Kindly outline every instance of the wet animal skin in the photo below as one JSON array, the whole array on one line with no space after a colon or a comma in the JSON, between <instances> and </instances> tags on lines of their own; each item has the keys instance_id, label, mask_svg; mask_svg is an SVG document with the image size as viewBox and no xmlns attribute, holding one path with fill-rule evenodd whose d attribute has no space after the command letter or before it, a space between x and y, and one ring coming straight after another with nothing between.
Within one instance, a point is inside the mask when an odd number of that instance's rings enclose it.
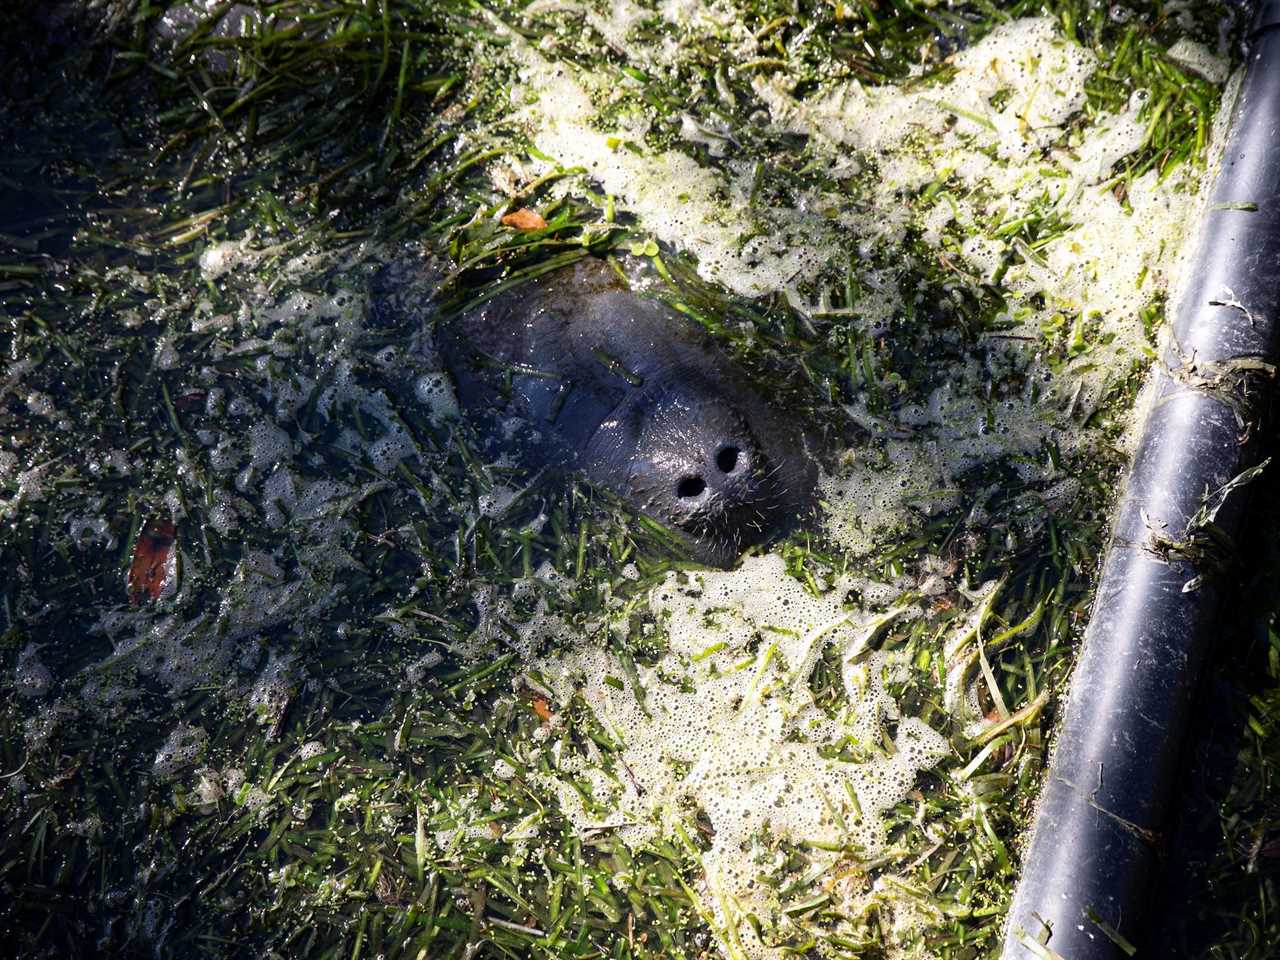
<instances>
[{"instance_id":1,"label":"wet animal skin","mask_svg":"<svg viewBox=\"0 0 1280 960\"><path fill-rule=\"evenodd\" d=\"M521 453L526 465L558 463L576 468L592 482L608 488L686 539L692 557L711 566L730 566L749 545L762 544L812 510L817 468L800 427L775 413L749 388L746 374L719 352L701 326L657 301L636 294L607 261L588 259L520 286L443 326L439 345L465 409L499 417L520 416L543 435Z\"/></svg>"}]
</instances>

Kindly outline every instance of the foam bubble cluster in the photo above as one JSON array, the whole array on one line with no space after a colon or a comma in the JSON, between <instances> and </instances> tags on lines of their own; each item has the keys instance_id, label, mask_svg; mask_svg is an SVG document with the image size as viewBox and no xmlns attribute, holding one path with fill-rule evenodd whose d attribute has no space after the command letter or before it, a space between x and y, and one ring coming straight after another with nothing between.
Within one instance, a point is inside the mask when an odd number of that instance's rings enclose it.
<instances>
[{"instance_id":1,"label":"foam bubble cluster","mask_svg":"<svg viewBox=\"0 0 1280 960\"><path fill-rule=\"evenodd\" d=\"M1141 312L1155 296L1170 289L1197 206L1198 172L1185 166L1163 180L1154 169L1133 181L1123 203L1107 180L1116 166L1144 145L1146 92L1136 90L1124 111L1078 122L1089 82L1098 65L1094 54L1066 38L1052 18L1025 18L1000 26L949 61L956 71L946 83L935 87L864 86L855 81L839 82L797 100L784 74L755 82L779 127L829 145L835 162L841 149L851 147L871 158L882 169L875 203L884 210L902 204L904 191L915 191L941 178L950 189L924 217L925 238L942 247L948 226L956 231L962 256L979 277L989 278L1003 265L1002 288L1012 295L1010 335L1035 338L1058 316L1079 321L1081 337L1096 341L1063 378L1095 394L1110 375L1143 353ZM1006 223L1051 212L1067 225L1061 234L1031 248L994 236Z\"/></svg>"},{"instance_id":2,"label":"foam bubble cluster","mask_svg":"<svg viewBox=\"0 0 1280 960\"><path fill-rule=\"evenodd\" d=\"M40 659L38 645L29 642L19 653L15 670L15 688L20 695L26 697L41 697L49 690L53 682L53 676L50 670Z\"/></svg>"},{"instance_id":3,"label":"foam bubble cluster","mask_svg":"<svg viewBox=\"0 0 1280 960\"><path fill-rule=\"evenodd\" d=\"M786 901L778 895L783 845L803 846L817 865L871 860L886 849L885 813L905 799L921 772L949 753L947 740L918 718L902 716L885 683L899 667L890 653L872 650L874 636L888 624L922 613L914 602L901 602L878 614L843 601L855 589L864 602L891 603L902 598L899 586L849 578L816 597L787 573L779 556L749 557L736 571L670 575L650 594L649 606L667 633L669 650L655 666L639 668L633 682L618 655L590 644L537 662L522 682L543 691L562 709L578 697L618 746L616 752L581 751L558 739L548 746L557 773L544 778L579 831L609 829L635 847L670 833L676 821L692 832L699 816L710 824L710 848L701 856L711 911L753 957L774 956L744 918L750 913L774 930L787 926ZM833 646L842 661L847 701L834 716L817 707L808 681L819 656ZM841 910L852 919L865 909L858 892L842 894ZM841 748L857 753L858 760L838 758ZM596 807L583 800L583 784Z\"/></svg>"},{"instance_id":4,"label":"foam bubble cluster","mask_svg":"<svg viewBox=\"0 0 1280 960\"><path fill-rule=\"evenodd\" d=\"M455 419L459 416L459 409L456 395L448 375L441 371L421 375L414 383L414 392L417 399L427 407L433 420L439 421Z\"/></svg>"},{"instance_id":5,"label":"foam bubble cluster","mask_svg":"<svg viewBox=\"0 0 1280 960\"><path fill-rule=\"evenodd\" d=\"M171 776L177 771L190 764L200 755L208 740L208 733L201 727L182 724L175 727L157 753L153 765L154 772L163 777Z\"/></svg>"},{"instance_id":6,"label":"foam bubble cluster","mask_svg":"<svg viewBox=\"0 0 1280 960\"><path fill-rule=\"evenodd\" d=\"M751 186L749 171L727 181L683 152L672 150L646 153L643 149L644 125L604 133L596 127L597 112L587 91L566 65L549 61L516 34L510 34L520 51L526 119L530 122L537 148L564 167L581 166L610 193L619 196L650 232L696 255L702 275L742 295L755 296L779 290L801 277L809 276L838 252L831 244L821 218L800 209L780 208L757 212L768 224L744 232L743 221Z\"/></svg>"},{"instance_id":7,"label":"foam bubble cluster","mask_svg":"<svg viewBox=\"0 0 1280 960\"><path fill-rule=\"evenodd\" d=\"M535 147L562 168L580 167L654 236L696 257L701 276L746 297L783 292L800 312L824 312L822 285L856 253L861 291L839 319L861 335L883 338L900 318L935 309L874 264L916 236L968 284L998 284L1007 298L999 335L949 365L946 378L925 397L904 397L886 413L857 396L844 411L872 440L846 451L821 482L826 533L850 553L868 553L933 512L958 506L962 479L996 462L1041 487L1049 509L1075 489L1035 454L1047 443L1077 454L1092 442L1082 425L1110 385L1151 355L1142 314L1173 289L1201 199L1203 172L1186 163L1162 179L1154 170L1128 180L1122 196L1111 179L1147 142L1147 92L1139 90L1116 112L1087 112L1088 90L1099 59L1043 16L1009 21L950 59L945 79L875 87L845 79L822 84L779 67L755 72L753 86L775 131L809 139L812 166L848 190L839 197L806 187L764 212L751 203L751 181L726 148L734 133L702 115L684 114L676 148L653 149L646 117L612 109L620 98L604 79L512 37L523 86L515 98ZM828 867L853 848L869 859L885 850L885 815L948 750L945 739L918 718L901 715L885 681L899 666L873 642L886 623L924 615L918 601L948 587L944 573L927 574L904 600L902 584L840 582L816 597L787 575L779 557L749 557L736 572L671 576L649 595L649 608L662 625L668 648L657 664L634 670L615 653L586 643L542 605L524 622L494 593L484 596L474 643L515 641L523 653L549 638L571 642L568 652L539 660L523 680L564 709L576 697L618 745L614 753L574 748L553 719L544 745L556 771L544 779L580 833L609 829L634 846L702 821L710 847L703 855L705 905L729 955L772 956L768 934L786 928L785 844L826 851ZM611 18L573 5L614 50L647 70L672 68L684 41L713 35L743 57L764 56L732 3L670 0L659 11L670 31L639 33L630 3L617 5ZM947 708L966 730L980 722L972 646L999 590L995 582L958 595L967 606L946 642ZM876 904L882 924L914 923L909 906L871 886L828 885L839 913L854 924ZM838 650L847 700L834 716L815 707L808 681L817 659ZM1221 64L1191 41L1173 46L1170 57L1209 77ZM1005 225L1034 220L1056 224L1032 249ZM526 8L530 17L570 8L544 1ZM1067 358L1050 369L1044 354L1062 342ZM993 394L991 383L1007 378L1026 389ZM819 294L816 306L799 296L803 285Z\"/></svg>"},{"instance_id":8,"label":"foam bubble cluster","mask_svg":"<svg viewBox=\"0 0 1280 960\"><path fill-rule=\"evenodd\" d=\"M232 540L248 528L274 530L289 547L244 548L231 571L208 584L203 550L188 553L180 546L169 554L162 604L106 611L91 630L111 640L112 655L84 676L80 696L102 714L120 716L138 696L137 685L120 681L136 672L177 696L201 683L218 683L240 674L230 687L267 726L279 718L301 669L292 659L273 657L261 667L263 632L311 622L343 600L335 580L357 565L349 549L358 532L350 507L386 487L385 481L359 482L360 473L337 474L317 455L316 432L299 429L299 419L313 412L320 423L342 424L335 446L383 475L423 453L396 409L399 402L428 404L435 420L449 417L453 399L444 374L433 367L428 318L407 349L383 349L377 358L386 379L372 384L361 382L355 341L366 334L371 305L359 273L388 263L387 251L356 246L281 261L281 247L255 247L248 236L210 246L201 259L202 276L240 302L215 319L224 336L210 349L217 358L253 353L253 366L232 389L212 369L197 371L189 401L199 403L211 422L192 433L199 446L174 453L175 481L158 508L176 520L189 516L193 493L214 485L199 509L208 533ZM0 502L0 515L42 497L50 463L23 467L18 457L0 450L0 478L17 492ZM119 537L103 516L71 516L67 532L79 549L111 548ZM94 469L127 475L135 468L121 450L102 453ZM428 264L412 259L410 295L422 300L421 286L436 279ZM0 390L21 389L30 364L10 364ZM264 263L291 279L278 291L260 281ZM193 317L210 317L213 306L203 299L192 306ZM314 352L314 359L298 359L301 342ZM206 587L214 590L213 600L196 599Z\"/></svg>"}]
</instances>

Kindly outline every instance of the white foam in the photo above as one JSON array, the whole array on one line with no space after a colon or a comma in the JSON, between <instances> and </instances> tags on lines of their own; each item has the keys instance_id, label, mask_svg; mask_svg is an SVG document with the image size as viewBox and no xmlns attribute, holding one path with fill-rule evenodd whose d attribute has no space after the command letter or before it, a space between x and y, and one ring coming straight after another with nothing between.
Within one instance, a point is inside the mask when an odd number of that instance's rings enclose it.
<instances>
[{"instance_id":1,"label":"white foam","mask_svg":"<svg viewBox=\"0 0 1280 960\"><path fill-rule=\"evenodd\" d=\"M602 129L599 114L611 95L602 78L553 61L515 38L524 89L517 102L536 146L563 167L579 165L655 236L696 256L701 275L745 297L781 291L802 310L816 310L799 291L833 264L892 251L916 230L966 282L999 282L1010 301L1003 332L954 368L928 399L872 413L861 396L846 411L875 440L849 452L821 482L826 532L851 553L868 553L933 512L959 505L957 479L997 460L1046 487L1044 509L1069 502L1078 488L1035 454L1047 440L1070 454L1092 442L1079 424L1108 386L1149 355L1141 314L1157 297L1171 292L1205 175L1188 164L1162 179L1153 171L1131 180L1120 198L1111 179L1146 142L1143 90L1116 114L1083 112L1097 59L1046 17L1011 21L952 58L947 81L870 87L844 79L811 90L783 72L760 72L754 86L777 130L810 138L814 163L850 185L848 197L801 192L795 207L768 211L780 243L758 242L759 213L748 205L749 173L732 162L704 165L682 150L648 148L644 120L625 117ZM547 696L557 711L579 696L617 746L616 752L572 747L555 715L535 750L557 770L542 780L580 833L609 830L637 847L704 813L712 827L701 888L726 955L777 956L743 919L752 913L769 934L790 922L762 874L776 868L777 840L857 843L869 858L885 848L884 815L948 749L944 739L916 718L900 716L884 678L904 666L875 648L876 630L923 614L915 598L958 594L967 609L938 641L948 653L947 706L966 730L981 724L974 648L998 592L996 582L966 590L947 563L924 562L913 584L839 583L817 598L787 575L780 557L749 557L736 572L671 576L647 598L669 644L660 662L633 675L616 654L590 644L543 603L524 619L493 589L477 600L482 625L458 652L476 655L498 643L526 655L551 639L567 649L537 661L522 682ZM752 37L734 34L732 5L670 0L660 10L674 32L642 49L633 33L618 34L616 48L658 70L687 37L718 30L752 53ZM845 313L849 326L880 337L907 306L892 274L858 262L859 300ZM922 922L922 912L881 882L866 891L823 884L850 925L876 905L884 925L904 931ZM840 652L847 701L833 718L815 709L806 679L818 657L833 644ZM1000 226L1041 217L1066 225L1033 249ZM718 150L719 137L693 112L682 126L684 140ZM868 747L865 762L845 763L821 755L844 736ZM990 396L989 385L1016 370L1028 386L1022 394ZM915 209L910 198L938 178L946 197ZM881 617L841 601L855 586L865 602L888 605ZM1052 376L1042 354L1065 343L1068 359ZM1174 45L1180 56L1205 64L1193 46ZM830 208L836 213L816 223L806 211ZM967 522L984 523L980 499ZM876 752L893 728L892 750Z\"/></svg>"},{"instance_id":2,"label":"white foam","mask_svg":"<svg viewBox=\"0 0 1280 960\"><path fill-rule=\"evenodd\" d=\"M53 674L39 657L39 647L33 643L27 643L19 653L15 669L15 688L20 696L31 698L41 697L48 692L53 683Z\"/></svg>"},{"instance_id":3,"label":"white foam","mask_svg":"<svg viewBox=\"0 0 1280 960\"><path fill-rule=\"evenodd\" d=\"M215 280L235 270L243 264L253 262L253 255L243 242L223 241L206 248L200 255L199 266L205 280Z\"/></svg>"},{"instance_id":4,"label":"white foam","mask_svg":"<svg viewBox=\"0 0 1280 960\"><path fill-rule=\"evenodd\" d=\"M1050 387L1042 400L1019 396L984 404L981 371L960 377L946 416L913 433L899 429L914 413L903 409L880 456L856 453L822 485L831 507L828 529L847 549L863 553L920 509L926 513L949 502L940 495L962 472L988 460L1020 454L1023 476L1032 478L1026 457L1048 439L1070 455L1089 441L1077 425L1077 415L1091 410L1108 386L1150 355L1141 314L1157 296L1169 293L1199 207L1202 173L1187 165L1162 180L1154 170L1131 181L1123 204L1106 178L1145 142L1145 91L1137 91L1121 114L1100 114L1078 129L1068 126L1085 102L1086 84L1098 64L1093 54L1062 37L1053 19L1035 18L1009 22L952 59L956 74L942 87L908 89L891 86L868 88L850 80L795 100L782 77L757 81L757 91L769 104L776 124L828 144L834 153L847 146L873 156L886 174L878 188L878 205L891 207L898 189L918 189L943 171L951 178L947 199L926 211L920 222L925 240L943 249L952 224L962 236L959 254L976 279L989 283L1003 270L1001 285L1010 300L1007 360ZM984 230L1048 212L1066 223L1066 230L1032 250L1017 240L1013 246ZM1073 358L1051 378L1042 375L1045 331L1061 330ZM892 300L878 311L857 306L849 322L874 329L883 313L897 308Z\"/></svg>"},{"instance_id":5,"label":"white foam","mask_svg":"<svg viewBox=\"0 0 1280 960\"><path fill-rule=\"evenodd\" d=\"M457 419L460 413L457 399L451 382L447 374L442 372L433 372L421 375L414 381L414 393L418 400L427 407L432 420L438 422Z\"/></svg>"},{"instance_id":6,"label":"white foam","mask_svg":"<svg viewBox=\"0 0 1280 960\"><path fill-rule=\"evenodd\" d=\"M50 396L40 391L32 390L27 393L26 402L28 410L37 415L49 419L54 419L57 415L57 410Z\"/></svg>"},{"instance_id":7,"label":"white foam","mask_svg":"<svg viewBox=\"0 0 1280 960\"><path fill-rule=\"evenodd\" d=\"M287 432L272 422L260 420L252 425L248 431L250 465L257 471L273 466L289 455L293 448L292 440Z\"/></svg>"},{"instance_id":8,"label":"white foam","mask_svg":"<svg viewBox=\"0 0 1280 960\"><path fill-rule=\"evenodd\" d=\"M520 683L543 692L557 713L579 697L617 746L615 753L577 748L559 737L560 718L551 720L552 743L535 749L552 758L556 774L539 777L581 833L609 829L630 845L640 846L679 827L692 835L699 813L710 821L710 848L700 856L706 887L721 892L707 907L750 958L775 956L744 919L749 912L773 935L789 924L775 885L760 882L759 844L802 843L814 869L833 865L850 845L871 859L886 849L886 812L905 799L919 775L950 751L946 740L917 718L902 717L884 682L903 668L893 654L873 650L874 637L900 619L922 615L910 600L877 614L842 601L854 589L869 603L892 602L902 591L893 585L845 579L816 597L787 574L780 556L747 558L737 571L671 575L649 595L649 608L664 626L669 650L654 667L640 667L634 681L617 655L586 642L535 663ZM820 655L831 646L839 652L848 699L833 718L815 706L808 678ZM836 911L857 917L865 894L852 889L839 893ZM858 745L864 757L856 763L823 755L841 743ZM546 630L545 615L515 625L517 632ZM590 809L571 782L587 788L599 808Z\"/></svg>"},{"instance_id":9,"label":"white foam","mask_svg":"<svg viewBox=\"0 0 1280 960\"><path fill-rule=\"evenodd\" d=\"M279 655L276 651L272 651L267 664L254 682L248 701L250 708L258 722L265 726L272 727L278 723L289 703L293 689L298 681L300 673L296 655Z\"/></svg>"},{"instance_id":10,"label":"white foam","mask_svg":"<svg viewBox=\"0 0 1280 960\"><path fill-rule=\"evenodd\" d=\"M1182 37L1167 50L1167 57L1213 83L1220 84L1225 82L1229 74L1229 67L1226 61L1210 52L1205 45L1188 37Z\"/></svg>"},{"instance_id":11,"label":"white foam","mask_svg":"<svg viewBox=\"0 0 1280 960\"><path fill-rule=\"evenodd\" d=\"M621 128L605 133L596 128L597 113L589 94L567 65L551 62L515 33L508 34L517 53L524 90L512 97L524 107L521 116L530 124L536 147L563 167L582 166L608 192L619 197L647 228L669 242L695 254L701 274L742 295L753 296L780 290L798 277L810 275L837 251L820 239L827 232L821 219L796 209L774 209L755 211L768 226L744 231L743 221L750 184L748 172L728 183L687 154L673 150L654 152L643 150L643 128Z\"/></svg>"},{"instance_id":12,"label":"white foam","mask_svg":"<svg viewBox=\"0 0 1280 960\"><path fill-rule=\"evenodd\" d=\"M172 731L157 753L152 767L156 774L163 777L171 776L178 770L190 764L204 751L208 738L207 733L202 727L179 723Z\"/></svg>"},{"instance_id":13,"label":"white foam","mask_svg":"<svg viewBox=\"0 0 1280 960\"><path fill-rule=\"evenodd\" d=\"M1027 479L1029 458L1047 440L1070 456L1089 442L1078 426L1112 383L1150 356L1141 313L1168 291L1199 203L1202 173L1187 165L1161 180L1154 170L1132 181L1122 203L1108 179L1146 140L1145 91L1136 91L1123 111L1080 119L1097 57L1064 35L1052 17L1011 20L952 58L946 83L870 86L844 79L797 98L795 80L784 71L759 74L753 85L779 130L812 138L816 158L833 177L849 176L873 162L881 174L841 197L801 192L795 205L758 210L749 203L752 172L740 163L706 166L680 150L652 150L645 145L646 119L624 116L602 130L597 106L611 99L605 79L550 60L515 37L524 89L516 98L537 147L564 167L581 166L656 236L695 255L701 275L744 296L783 291L800 310L818 309L799 296L797 287L847 263L851 246L866 254L895 250L913 228L979 283L999 277L1010 302L1004 341L991 347L992 361L1050 386L1039 399L1030 395L980 403L991 374L970 370L955 391L948 417L913 433L891 423L887 459L859 453L835 472L823 489L833 506L830 530L844 547L861 553L912 517L950 504L945 492L962 472L988 460L1018 455ZM894 277L857 263L861 295L847 312L849 325L878 335L906 308ZM685 3L664 7L676 43L710 30L731 31L732 5ZM995 234L1003 224L1047 216L1065 224L1062 234L1040 241L1035 249ZM916 213L906 198L939 177L948 180L946 198ZM1071 358L1048 379L1043 355L1054 336L1066 341ZM636 58L654 53L628 36L625 49ZM749 52L753 41L748 34L736 39Z\"/></svg>"},{"instance_id":14,"label":"white foam","mask_svg":"<svg viewBox=\"0 0 1280 960\"><path fill-rule=\"evenodd\" d=\"M68 523L68 534L79 551L97 547L108 551L114 550L117 544L117 539L105 517L101 516L83 516L71 518Z\"/></svg>"}]
</instances>

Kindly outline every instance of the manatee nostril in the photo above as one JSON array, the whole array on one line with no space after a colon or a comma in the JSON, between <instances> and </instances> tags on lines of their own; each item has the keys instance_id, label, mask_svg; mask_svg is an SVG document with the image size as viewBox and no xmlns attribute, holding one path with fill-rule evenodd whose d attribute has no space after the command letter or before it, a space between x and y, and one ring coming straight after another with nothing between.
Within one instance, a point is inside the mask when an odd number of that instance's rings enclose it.
<instances>
[{"instance_id":1,"label":"manatee nostril","mask_svg":"<svg viewBox=\"0 0 1280 960\"><path fill-rule=\"evenodd\" d=\"M706 488L706 483L702 477L698 476L688 476L681 479L678 483L676 489L677 496L682 499L688 499L698 497Z\"/></svg>"},{"instance_id":2,"label":"manatee nostril","mask_svg":"<svg viewBox=\"0 0 1280 960\"><path fill-rule=\"evenodd\" d=\"M738 447L734 446L725 446L719 450L716 456L716 463L720 470L726 474L732 473L738 464L740 451Z\"/></svg>"}]
</instances>

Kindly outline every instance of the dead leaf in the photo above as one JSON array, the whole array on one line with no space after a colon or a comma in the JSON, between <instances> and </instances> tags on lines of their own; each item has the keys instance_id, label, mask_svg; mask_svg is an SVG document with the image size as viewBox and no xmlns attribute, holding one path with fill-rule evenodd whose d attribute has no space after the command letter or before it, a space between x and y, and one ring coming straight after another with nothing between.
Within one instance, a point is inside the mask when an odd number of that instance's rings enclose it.
<instances>
[{"instance_id":1,"label":"dead leaf","mask_svg":"<svg viewBox=\"0 0 1280 960\"><path fill-rule=\"evenodd\" d=\"M78 772L80 764L76 763L64 769L57 773L46 782L45 786L49 789L60 789L70 782Z\"/></svg>"},{"instance_id":2,"label":"dead leaf","mask_svg":"<svg viewBox=\"0 0 1280 960\"><path fill-rule=\"evenodd\" d=\"M170 560L177 527L169 520L153 520L145 524L135 543L132 561L127 576L127 587L131 604L139 605L147 595L153 600L158 599L167 585L171 573Z\"/></svg>"},{"instance_id":3,"label":"dead leaf","mask_svg":"<svg viewBox=\"0 0 1280 960\"><path fill-rule=\"evenodd\" d=\"M544 218L534 211L527 208L521 208L505 215L501 219L502 224L521 231L533 231L545 229L548 225Z\"/></svg>"},{"instance_id":4,"label":"dead leaf","mask_svg":"<svg viewBox=\"0 0 1280 960\"><path fill-rule=\"evenodd\" d=\"M535 713L545 722L549 722L553 715L550 709L548 701L544 698L536 696L532 698L532 706Z\"/></svg>"},{"instance_id":5,"label":"dead leaf","mask_svg":"<svg viewBox=\"0 0 1280 960\"><path fill-rule=\"evenodd\" d=\"M180 395L175 399L174 404L176 409L181 412L190 412L199 410L204 408L207 395L205 391L195 390Z\"/></svg>"}]
</instances>

